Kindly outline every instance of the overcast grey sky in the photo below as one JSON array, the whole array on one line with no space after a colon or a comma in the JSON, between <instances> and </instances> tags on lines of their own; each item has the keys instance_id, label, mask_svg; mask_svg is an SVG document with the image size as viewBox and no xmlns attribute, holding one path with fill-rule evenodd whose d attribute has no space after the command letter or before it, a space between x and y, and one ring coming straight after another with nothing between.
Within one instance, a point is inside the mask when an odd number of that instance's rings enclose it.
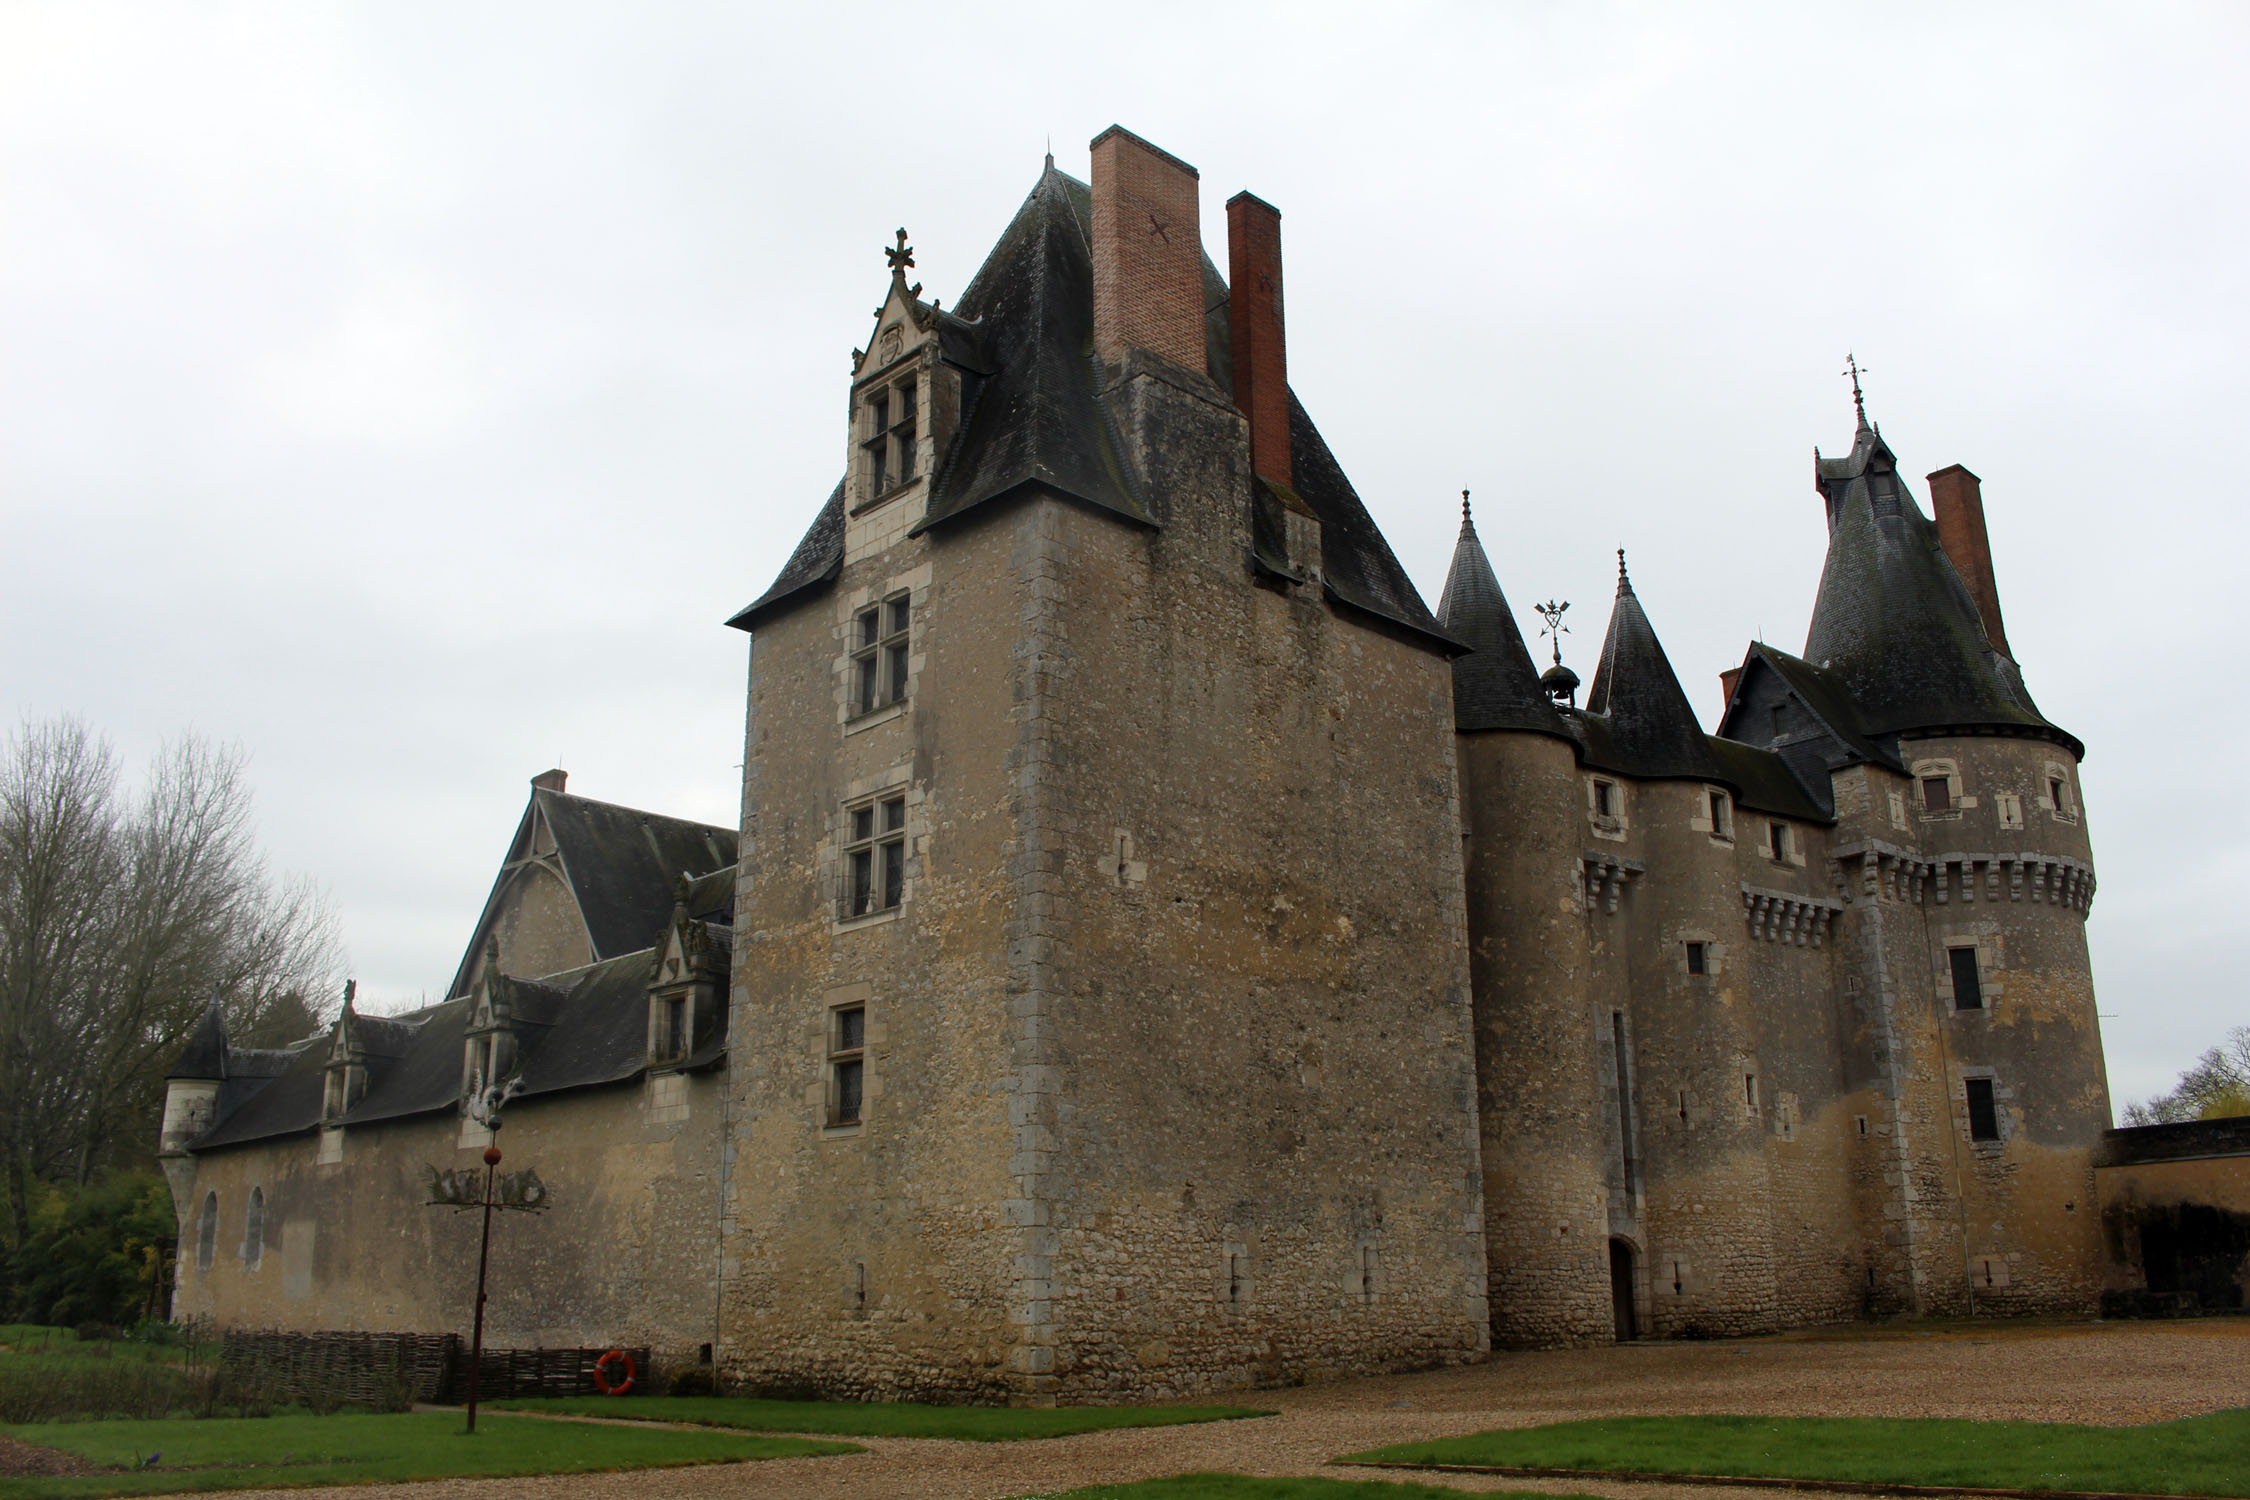
<instances>
[{"instance_id":1,"label":"overcast grey sky","mask_svg":"<svg viewBox=\"0 0 2250 1500\"><path fill-rule=\"evenodd\" d=\"M1620 547L1690 696L1716 720L1717 678L1754 634L1799 649L1825 544L1811 449L1849 446L1848 349L1867 364L1870 410L1914 475L1960 461L1982 474L2008 631L2043 710L2088 743L2083 782L2102 883L2090 923L2114 1091L2144 1097L2249 1014L2239 962L2250 838L2234 748L2250 738L2237 642L2250 630L2239 432L2250 393L2244 72L2250 13L2239 6L1120 5L0 5L0 712L82 715L136 760L185 726L250 748L267 846L334 891L365 998L403 1005L446 985L536 772L559 760L584 795L733 823L747 640L719 623L768 583L842 466L847 365L886 281L880 246L908 226L928 293L951 303L1034 180L1050 133L1059 166L1085 176L1087 139L1116 120L1201 168L1206 246L1225 264L1223 200L1247 186L1285 211L1292 381L1428 599L1441 582L1465 485L1510 601L1570 598L1576 665L1591 675Z\"/></svg>"}]
</instances>

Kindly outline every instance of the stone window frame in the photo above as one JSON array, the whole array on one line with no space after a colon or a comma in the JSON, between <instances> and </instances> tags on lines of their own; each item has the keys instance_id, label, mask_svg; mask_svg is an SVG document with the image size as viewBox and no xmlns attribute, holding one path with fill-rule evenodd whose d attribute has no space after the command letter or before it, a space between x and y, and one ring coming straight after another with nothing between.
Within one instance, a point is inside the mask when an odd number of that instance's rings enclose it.
<instances>
[{"instance_id":1,"label":"stone window frame","mask_svg":"<svg viewBox=\"0 0 2250 1500\"><path fill-rule=\"evenodd\" d=\"M847 722L902 708L909 697L912 680L913 590L903 586L854 610L847 628L848 687ZM872 618L872 636L867 628Z\"/></svg>"},{"instance_id":2,"label":"stone window frame","mask_svg":"<svg viewBox=\"0 0 2250 1500\"><path fill-rule=\"evenodd\" d=\"M1586 779L1586 802L1588 818L1597 837L1622 840L1626 837L1632 823L1627 809L1626 787L1622 779L1608 776L1590 775ZM1602 810L1605 788L1610 809L1607 813Z\"/></svg>"},{"instance_id":3,"label":"stone window frame","mask_svg":"<svg viewBox=\"0 0 2250 1500\"><path fill-rule=\"evenodd\" d=\"M2005 993L2004 943L1997 923L1945 924L1932 935L1933 985L1943 1015L1992 1017ZM1965 1011L1958 1005L1951 967L1951 951L1966 948L1975 949L1980 1006Z\"/></svg>"},{"instance_id":4,"label":"stone window frame","mask_svg":"<svg viewBox=\"0 0 2250 1500\"><path fill-rule=\"evenodd\" d=\"M1691 829L1704 833L1715 842L1731 846L1735 843L1735 799L1728 789L1712 784L1701 784L1697 800L1689 821Z\"/></svg>"},{"instance_id":5,"label":"stone window frame","mask_svg":"<svg viewBox=\"0 0 2250 1500\"><path fill-rule=\"evenodd\" d=\"M1913 814L1922 822L1958 821L1964 812L1977 807L1977 799L1966 794L1958 762L1950 757L1917 760L1911 764ZM1942 778L1947 786L1948 806L1934 809L1927 805L1926 783Z\"/></svg>"},{"instance_id":6,"label":"stone window frame","mask_svg":"<svg viewBox=\"0 0 2250 1500\"><path fill-rule=\"evenodd\" d=\"M2022 830L2025 826L2022 796L2014 791L1995 792L1994 802L1998 828L2005 830Z\"/></svg>"},{"instance_id":7,"label":"stone window frame","mask_svg":"<svg viewBox=\"0 0 2250 1500\"><path fill-rule=\"evenodd\" d=\"M837 722L847 738L911 713L925 662L932 567L925 563L839 594L834 629L837 648L832 660L833 686ZM900 697L861 713L857 708L857 662L862 652L857 639L858 620L867 609L887 604L904 595L909 621L904 690Z\"/></svg>"},{"instance_id":8,"label":"stone window frame","mask_svg":"<svg viewBox=\"0 0 2250 1500\"><path fill-rule=\"evenodd\" d=\"M856 393L854 405L854 462L859 480L860 501L854 512L875 509L901 496L925 476L927 465L919 461L927 445L923 441L928 405L922 389L922 373L918 359L901 373L887 366L885 372L868 379ZM903 466L895 463L901 443L905 444ZM904 413L893 421L893 412Z\"/></svg>"},{"instance_id":9,"label":"stone window frame","mask_svg":"<svg viewBox=\"0 0 2250 1500\"><path fill-rule=\"evenodd\" d=\"M262 1185L254 1185L246 1202L243 1239L240 1256L245 1272L255 1272L261 1268L264 1250L266 1207Z\"/></svg>"},{"instance_id":10,"label":"stone window frame","mask_svg":"<svg viewBox=\"0 0 2250 1500\"><path fill-rule=\"evenodd\" d=\"M863 993L840 998L830 997L824 1007L823 1030L824 1105L821 1125L827 1131L856 1131L865 1125L868 1113L869 1014L871 997ZM845 1081L848 1077L854 1086L847 1112ZM848 1019L856 1017L856 1030Z\"/></svg>"},{"instance_id":11,"label":"stone window frame","mask_svg":"<svg viewBox=\"0 0 2250 1500\"><path fill-rule=\"evenodd\" d=\"M843 924L862 924L873 918L894 917L905 904L908 843L906 799L902 787L851 800L842 807L838 840L838 921ZM860 879L863 862L866 880Z\"/></svg>"},{"instance_id":12,"label":"stone window frame","mask_svg":"<svg viewBox=\"0 0 2250 1500\"><path fill-rule=\"evenodd\" d=\"M908 913L917 897L923 864L926 835L923 790L911 780L911 763L895 766L849 783L830 816L829 831L820 853L831 935L877 926L897 920ZM848 915L852 863L848 859L852 812L901 795L904 800L902 891L899 903L855 916Z\"/></svg>"},{"instance_id":13,"label":"stone window frame","mask_svg":"<svg viewBox=\"0 0 2250 1500\"><path fill-rule=\"evenodd\" d=\"M1803 868L1808 862L1807 844L1803 832L1787 820L1779 817L1767 817L1767 837L1761 854L1770 862L1786 868Z\"/></svg>"},{"instance_id":14,"label":"stone window frame","mask_svg":"<svg viewBox=\"0 0 2250 1500\"><path fill-rule=\"evenodd\" d=\"M1974 1148L1989 1155L2004 1152L2010 1140L2012 1132L2005 1101L2013 1097L2013 1091L2002 1087L1996 1068L1980 1065L1967 1065L1956 1069L1958 1082L1953 1092L1952 1103L1960 1135ZM1991 1092L1994 1135L1981 1138L1974 1133L1974 1122L1970 1100L1972 1083L1988 1083Z\"/></svg>"},{"instance_id":15,"label":"stone window frame","mask_svg":"<svg viewBox=\"0 0 2250 1500\"><path fill-rule=\"evenodd\" d=\"M1705 929L1678 929L1674 965L1675 975L1692 980L1714 980L1723 973L1727 946ZM1694 971L1689 950L1696 945L1702 948L1703 968L1701 974Z\"/></svg>"},{"instance_id":16,"label":"stone window frame","mask_svg":"<svg viewBox=\"0 0 2250 1500\"><path fill-rule=\"evenodd\" d=\"M1906 791L1894 788L1887 791L1888 808L1892 826L1899 830L1909 830L1911 823Z\"/></svg>"},{"instance_id":17,"label":"stone window frame","mask_svg":"<svg viewBox=\"0 0 2250 1500\"><path fill-rule=\"evenodd\" d=\"M2039 798L2042 808L2053 821L2069 825L2076 825L2080 819L2076 788L2069 767L2060 761L2047 761L2042 768L2043 795Z\"/></svg>"},{"instance_id":18,"label":"stone window frame","mask_svg":"<svg viewBox=\"0 0 2250 1500\"><path fill-rule=\"evenodd\" d=\"M219 1211L218 1196L215 1190L207 1190L199 1215L196 1234L195 1264L199 1272L209 1271L215 1261L217 1228Z\"/></svg>"},{"instance_id":19,"label":"stone window frame","mask_svg":"<svg viewBox=\"0 0 2250 1500\"><path fill-rule=\"evenodd\" d=\"M806 1108L818 1138L827 1142L857 1139L874 1112L882 1091L878 1050L884 1041L885 1024L871 983L857 982L828 988L820 995L818 1007L807 1017L804 1046L815 1076L806 1093ZM836 1077L833 1065L838 1059L838 1013L855 1009L864 1013L863 1028L856 1060L860 1063L861 1104L858 1122L836 1121Z\"/></svg>"}]
</instances>

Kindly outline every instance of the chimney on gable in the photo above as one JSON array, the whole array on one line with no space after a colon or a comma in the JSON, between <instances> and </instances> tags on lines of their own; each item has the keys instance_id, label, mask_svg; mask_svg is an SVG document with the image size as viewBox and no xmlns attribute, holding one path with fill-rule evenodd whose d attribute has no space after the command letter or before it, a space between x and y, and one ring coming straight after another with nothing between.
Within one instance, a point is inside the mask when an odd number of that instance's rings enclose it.
<instances>
[{"instance_id":1,"label":"chimney on gable","mask_svg":"<svg viewBox=\"0 0 2250 1500\"><path fill-rule=\"evenodd\" d=\"M1279 210L1244 190L1227 202L1230 299L1230 330L1235 402L1248 420L1252 473L1286 488L1293 488L1290 440Z\"/></svg>"},{"instance_id":2,"label":"chimney on gable","mask_svg":"<svg viewBox=\"0 0 2250 1500\"><path fill-rule=\"evenodd\" d=\"M2013 661L2013 655L2005 636L1982 501L1980 477L1958 464L1927 475L1940 542L1973 600L1991 644Z\"/></svg>"},{"instance_id":3,"label":"chimney on gable","mask_svg":"<svg viewBox=\"0 0 2250 1500\"><path fill-rule=\"evenodd\" d=\"M559 767L542 772L531 779L531 785L535 788L564 793L567 781L567 772Z\"/></svg>"},{"instance_id":4,"label":"chimney on gable","mask_svg":"<svg viewBox=\"0 0 2250 1500\"><path fill-rule=\"evenodd\" d=\"M1723 670L1718 674L1722 687L1722 712L1731 705L1735 690L1743 669L1738 666Z\"/></svg>"},{"instance_id":5,"label":"chimney on gable","mask_svg":"<svg viewBox=\"0 0 2250 1500\"><path fill-rule=\"evenodd\" d=\"M1092 253L1094 276L1094 337L1096 354L1114 367L1130 349L1140 348L1202 375L1206 371L1205 312L1196 169L1115 124L1092 140Z\"/></svg>"}]
</instances>

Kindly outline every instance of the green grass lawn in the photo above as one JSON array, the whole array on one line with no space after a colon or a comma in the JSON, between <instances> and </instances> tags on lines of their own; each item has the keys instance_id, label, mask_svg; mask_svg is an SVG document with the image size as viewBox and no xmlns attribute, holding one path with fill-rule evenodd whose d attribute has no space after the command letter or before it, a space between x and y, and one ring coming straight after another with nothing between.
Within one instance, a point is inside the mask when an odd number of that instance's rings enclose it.
<instances>
[{"instance_id":1,"label":"green grass lawn","mask_svg":"<svg viewBox=\"0 0 2250 1500\"><path fill-rule=\"evenodd\" d=\"M1340 1480L1325 1478L1260 1478L1221 1474L1193 1474L1125 1485L1084 1488L1048 1497L1044 1500L1461 1500L1464 1491L1409 1483ZM1480 1500L1591 1500L1583 1496L1532 1495L1524 1492L1484 1492Z\"/></svg>"},{"instance_id":2,"label":"green grass lawn","mask_svg":"<svg viewBox=\"0 0 2250 1500\"><path fill-rule=\"evenodd\" d=\"M1340 1461L1729 1475L1949 1486L2250 1497L2250 1408L2135 1428L1929 1419L1755 1418L1720 1416L1590 1420L1400 1445L1351 1456Z\"/></svg>"},{"instance_id":3,"label":"green grass lawn","mask_svg":"<svg viewBox=\"0 0 2250 1500\"><path fill-rule=\"evenodd\" d=\"M98 1464L124 1466L130 1471L112 1475L0 1477L0 1500L45 1500L168 1492L620 1470L861 1451L852 1445L724 1432L615 1426L481 1415L476 1435L464 1435L459 1413L401 1413L230 1419L81 1422L10 1426L2 1430L23 1442L59 1449ZM153 1454L162 1454L154 1467L132 1468Z\"/></svg>"},{"instance_id":4,"label":"green grass lawn","mask_svg":"<svg viewBox=\"0 0 2250 1500\"><path fill-rule=\"evenodd\" d=\"M1271 1416L1270 1411L1220 1406L1133 1406L1035 1409L876 1403L767 1400L720 1396L604 1398L599 1396L513 1400L491 1403L492 1409L524 1410L676 1422L768 1432L943 1438L990 1442L1050 1438L1091 1431Z\"/></svg>"}]
</instances>

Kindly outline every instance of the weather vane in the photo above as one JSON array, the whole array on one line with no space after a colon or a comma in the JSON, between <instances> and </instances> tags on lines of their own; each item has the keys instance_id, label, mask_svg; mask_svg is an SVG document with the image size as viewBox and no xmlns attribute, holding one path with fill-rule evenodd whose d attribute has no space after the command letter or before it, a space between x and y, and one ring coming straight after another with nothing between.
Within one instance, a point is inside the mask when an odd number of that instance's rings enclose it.
<instances>
[{"instance_id":1,"label":"weather vane","mask_svg":"<svg viewBox=\"0 0 2250 1500\"><path fill-rule=\"evenodd\" d=\"M1570 606L1567 601L1559 602L1549 601L1533 607L1546 623L1541 635L1553 638L1552 652L1554 665L1561 666L1559 643L1560 634L1569 633L1569 627L1561 623L1563 616Z\"/></svg>"},{"instance_id":2,"label":"weather vane","mask_svg":"<svg viewBox=\"0 0 2250 1500\"><path fill-rule=\"evenodd\" d=\"M1864 368L1857 365L1855 353L1847 352L1847 373L1851 379L1856 411L1860 425L1866 425L1866 418L1861 380L1861 376L1866 372Z\"/></svg>"}]
</instances>

